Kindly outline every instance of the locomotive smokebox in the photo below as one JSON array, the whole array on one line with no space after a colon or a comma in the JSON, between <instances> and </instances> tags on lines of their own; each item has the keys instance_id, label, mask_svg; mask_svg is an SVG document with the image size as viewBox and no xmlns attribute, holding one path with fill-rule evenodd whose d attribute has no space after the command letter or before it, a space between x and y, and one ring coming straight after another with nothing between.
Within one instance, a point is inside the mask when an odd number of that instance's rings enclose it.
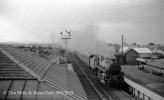
<instances>
[{"instance_id":1,"label":"locomotive smokebox","mask_svg":"<svg viewBox=\"0 0 164 100\"><path fill-rule=\"evenodd\" d=\"M114 75L118 75L121 71L121 66L114 63L113 63L109 66L111 67L108 67L107 71L106 69L106 74Z\"/></svg>"}]
</instances>

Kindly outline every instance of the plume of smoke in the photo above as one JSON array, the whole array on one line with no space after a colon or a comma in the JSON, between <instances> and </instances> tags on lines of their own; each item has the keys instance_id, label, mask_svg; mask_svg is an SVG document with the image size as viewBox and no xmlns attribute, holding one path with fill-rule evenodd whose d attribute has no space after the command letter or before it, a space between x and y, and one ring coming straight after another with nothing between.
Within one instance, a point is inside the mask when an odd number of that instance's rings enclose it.
<instances>
[{"instance_id":1,"label":"plume of smoke","mask_svg":"<svg viewBox=\"0 0 164 100\"><path fill-rule=\"evenodd\" d=\"M71 31L72 35L71 39L69 43L69 48L75 50L76 50L87 53L91 54L95 54L101 56L107 57L110 58L114 58L115 49L112 47L110 47L98 38L97 36L99 29L99 27L94 24L89 24L84 27L80 27L82 28L74 30Z\"/></svg>"}]
</instances>

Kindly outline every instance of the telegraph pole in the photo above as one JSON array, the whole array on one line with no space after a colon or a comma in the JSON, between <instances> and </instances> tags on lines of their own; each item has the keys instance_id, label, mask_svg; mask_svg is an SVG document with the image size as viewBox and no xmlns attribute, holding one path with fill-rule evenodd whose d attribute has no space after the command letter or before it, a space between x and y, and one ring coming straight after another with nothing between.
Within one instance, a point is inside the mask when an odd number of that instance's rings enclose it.
<instances>
[{"instance_id":1,"label":"telegraph pole","mask_svg":"<svg viewBox=\"0 0 164 100\"><path fill-rule=\"evenodd\" d=\"M123 35L121 36L122 40L122 57L123 55Z\"/></svg>"},{"instance_id":2,"label":"telegraph pole","mask_svg":"<svg viewBox=\"0 0 164 100\"><path fill-rule=\"evenodd\" d=\"M121 56L122 61L121 64L124 64L124 60L123 53L123 35L121 36L122 40L122 48L121 55L122 57Z\"/></svg>"}]
</instances>

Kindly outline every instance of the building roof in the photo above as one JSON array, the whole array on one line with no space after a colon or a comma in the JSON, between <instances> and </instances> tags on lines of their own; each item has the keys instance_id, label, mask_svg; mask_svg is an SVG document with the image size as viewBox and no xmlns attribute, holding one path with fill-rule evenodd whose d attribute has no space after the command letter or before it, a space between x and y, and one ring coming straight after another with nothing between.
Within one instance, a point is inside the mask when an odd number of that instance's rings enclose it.
<instances>
[{"instance_id":1,"label":"building roof","mask_svg":"<svg viewBox=\"0 0 164 100\"><path fill-rule=\"evenodd\" d=\"M14 62L7 57L0 51L0 91L1 89L0 95L0 99L3 100L21 100L19 99L26 100L44 99L59 99L64 100L62 99L66 98L61 95L59 95L55 94L55 91L57 91L57 89L53 88L46 84L46 82L41 82L39 81L33 76L29 73ZM31 95L22 94L17 94L15 95L11 93L5 94L3 93L6 91L12 91L13 93L19 91L24 91L29 93L30 92L33 94ZM37 91L41 93L42 92L48 91L51 92L51 90L54 94L50 95L42 94L37 94L33 93L36 91Z\"/></svg>"},{"instance_id":2,"label":"building roof","mask_svg":"<svg viewBox=\"0 0 164 100\"><path fill-rule=\"evenodd\" d=\"M22 68L17 65L17 64L12 61L1 52L0 53L0 79L37 79L31 75L26 71Z\"/></svg>"},{"instance_id":3,"label":"building roof","mask_svg":"<svg viewBox=\"0 0 164 100\"><path fill-rule=\"evenodd\" d=\"M0 80L0 91L1 89L0 95L0 99L3 100L37 100L35 99L44 100L64 100L65 98L65 97L61 95L57 95L56 93L57 89L51 87L45 82L41 82L37 80L30 80L32 79L25 80L16 79L12 80ZM18 95L10 94L3 94L4 91L13 91L11 92L24 91L29 93L31 92L32 94L31 95L29 94L30 95L24 94L22 92L22 95L16 94ZM44 95L43 92L46 92L44 91L53 92L53 93L54 94L50 95L44 93ZM35 91L37 91L41 94L35 94Z\"/></svg>"},{"instance_id":4,"label":"building roof","mask_svg":"<svg viewBox=\"0 0 164 100\"><path fill-rule=\"evenodd\" d=\"M130 50L132 49L129 47L123 47L123 55L124 55ZM116 56L121 56L122 54L122 49L121 47L118 53L116 53Z\"/></svg>"},{"instance_id":5,"label":"building roof","mask_svg":"<svg viewBox=\"0 0 164 100\"><path fill-rule=\"evenodd\" d=\"M143 48L135 47L123 47L123 55L124 54L125 54L132 49L138 53L140 54L141 53L152 53L152 51L145 47L146 48L141 47ZM122 47L119 51L119 55L120 54L122 53Z\"/></svg>"},{"instance_id":6,"label":"building roof","mask_svg":"<svg viewBox=\"0 0 164 100\"><path fill-rule=\"evenodd\" d=\"M71 91L74 93L70 95L64 95L58 94L60 95L53 94L55 95L50 96L46 95L34 96L35 100L37 98L35 97L43 99L44 98L53 99L53 98L52 96L56 96L54 98L63 98L62 99L66 98L70 100L85 100L88 98L87 97L80 82L80 81L75 73L72 73L72 71L66 70L63 68L45 59L38 56L12 46L8 45L0 45L0 50L1 54L0 59L0 69L3 69L3 71L0 71L0 74L4 76L1 77L0 84L0 90L10 90L21 91L26 90L26 88L31 91L35 90L37 91L40 87L42 92L43 91L47 91L51 90L58 91ZM13 97L7 94L6 95L2 94L0 94L0 99L3 98L15 99L14 95ZM18 98L24 97L22 94L21 96L17 97L16 96L16 100ZM26 99L30 98L32 96L25 96L25 98ZM11 62L13 63L8 63L8 66L6 62ZM8 80L5 80L6 77L8 77ZM14 80L13 79L13 75L15 77ZM39 85L41 84L45 85L43 86ZM25 78L23 76L26 74ZM15 76L19 75L16 78ZM6 83L8 84L6 87ZM34 88L31 87L35 86L34 87ZM15 66L13 67L10 66ZM18 70L15 69L20 69ZM22 78L21 80L19 79Z\"/></svg>"},{"instance_id":7,"label":"building roof","mask_svg":"<svg viewBox=\"0 0 164 100\"><path fill-rule=\"evenodd\" d=\"M164 47L158 47L156 48L164 52Z\"/></svg>"},{"instance_id":8,"label":"building roof","mask_svg":"<svg viewBox=\"0 0 164 100\"><path fill-rule=\"evenodd\" d=\"M123 53L127 52L130 48L131 47L123 47ZM120 48L119 52L122 53L122 48Z\"/></svg>"},{"instance_id":9,"label":"building roof","mask_svg":"<svg viewBox=\"0 0 164 100\"><path fill-rule=\"evenodd\" d=\"M152 51L147 48L131 48L134 50L138 53L152 53Z\"/></svg>"}]
</instances>

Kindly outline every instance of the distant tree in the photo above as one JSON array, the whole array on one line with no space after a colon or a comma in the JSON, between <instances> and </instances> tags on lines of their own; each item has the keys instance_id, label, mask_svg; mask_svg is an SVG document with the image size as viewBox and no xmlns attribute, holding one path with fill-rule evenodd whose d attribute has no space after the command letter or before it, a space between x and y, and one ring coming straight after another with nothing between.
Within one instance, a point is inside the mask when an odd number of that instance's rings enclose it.
<instances>
[{"instance_id":1,"label":"distant tree","mask_svg":"<svg viewBox=\"0 0 164 100\"><path fill-rule=\"evenodd\" d=\"M25 46L16 46L19 48L25 48Z\"/></svg>"},{"instance_id":2,"label":"distant tree","mask_svg":"<svg viewBox=\"0 0 164 100\"><path fill-rule=\"evenodd\" d=\"M38 46L39 54L42 54L43 52L43 50L41 46Z\"/></svg>"},{"instance_id":3,"label":"distant tree","mask_svg":"<svg viewBox=\"0 0 164 100\"><path fill-rule=\"evenodd\" d=\"M152 46L156 45L155 44L151 42L147 45Z\"/></svg>"},{"instance_id":4,"label":"distant tree","mask_svg":"<svg viewBox=\"0 0 164 100\"><path fill-rule=\"evenodd\" d=\"M38 49L42 49L42 46L38 46Z\"/></svg>"},{"instance_id":5,"label":"distant tree","mask_svg":"<svg viewBox=\"0 0 164 100\"><path fill-rule=\"evenodd\" d=\"M43 54L45 55L49 55L51 53L48 51L44 51Z\"/></svg>"},{"instance_id":6,"label":"distant tree","mask_svg":"<svg viewBox=\"0 0 164 100\"><path fill-rule=\"evenodd\" d=\"M52 50L52 48L53 47L49 46L49 50Z\"/></svg>"},{"instance_id":7,"label":"distant tree","mask_svg":"<svg viewBox=\"0 0 164 100\"><path fill-rule=\"evenodd\" d=\"M136 43L132 43L132 45L136 46L138 44Z\"/></svg>"},{"instance_id":8,"label":"distant tree","mask_svg":"<svg viewBox=\"0 0 164 100\"><path fill-rule=\"evenodd\" d=\"M36 47L34 44L32 48L35 49Z\"/></svg>"},{"instance_id":9,"label":"distant tree","mask_svg":"<svg viewBox=\"0 0 164 100\"><path fill-rule=\"evenodd\" d=\"M33 52L33 49L31 48L28 49L30 50L28 51Z\"/></svg>"},{"instance_id":10,"label":"distant tree","mask_svg":"<svg viewBox=\"0 0 164 100\"><path fill-rule=\"evenodd\" d=\"M43 50L41 49L39 49L39 54L42 54L43 52Z\"/></svg>"},{"instance_id":11,"label":"distant tree","mask_svg":"<svg viewBox=\"0 0 164 100\"><path fill-rule=\"evenodd\" d=\"M108 43L108 46L112 46L113 44L112 43Z\"/></svg>"}]
</instances>

